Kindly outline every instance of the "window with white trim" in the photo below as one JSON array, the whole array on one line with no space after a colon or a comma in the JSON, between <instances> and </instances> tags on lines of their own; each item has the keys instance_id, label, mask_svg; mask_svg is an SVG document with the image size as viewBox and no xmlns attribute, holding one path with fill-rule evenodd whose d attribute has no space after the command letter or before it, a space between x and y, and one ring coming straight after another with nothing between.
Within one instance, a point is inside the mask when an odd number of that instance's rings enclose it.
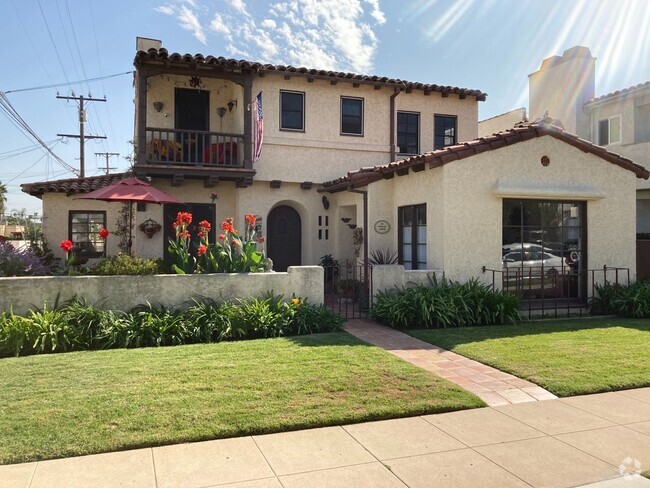
<instances>
[{"instance_id":1,"label":"window with white trim","mask_svg":"<svg viewBox=\"0 0 650 488\"><path fill-rule=\"evenodd\" d=\"M617 144L621 142L621 116L617 115L606 119L598 120L598 144L602 146L613 144Z\"/></svg>"},{"instance_id":2,"label":"window with white trim","mask_svg":"<svg viewBox=\"0 0 650 488\"><path fill-rule=\"evenodd\" d=\"M93 258L105 256L105 241L100 237L99 232L101 229L106 227L106 212L102 211L69 211L69 228L68 237L75 247L85 252L87 256Z\"/></svg>"}]
</instances>

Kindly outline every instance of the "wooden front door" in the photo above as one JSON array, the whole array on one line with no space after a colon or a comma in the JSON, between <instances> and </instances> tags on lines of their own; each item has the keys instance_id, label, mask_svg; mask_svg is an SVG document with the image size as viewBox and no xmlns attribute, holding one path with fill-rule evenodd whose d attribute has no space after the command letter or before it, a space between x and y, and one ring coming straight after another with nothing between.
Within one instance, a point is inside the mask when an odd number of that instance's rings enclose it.
<instances>
[{"instance_id":1,"label":"wooden front door","mask_svg":"<svg viewBox=\"0 0 650 488\"><path fill-rule=\"evenodd\" d=\"M288 206L280 206L275 208L269 213L267 225L267 253L274 263L273 268L276 271L285 272L289 266L301 265L301 218L296 210Z\"/></svg>"},{"instance_id":2,"label":"wooden front door","mask_svg":"<svg viewBox=\"0 0 650 488\"><path fill-rule=\"evenodd\" d=\"M178 212L190 212L192 215L192 222L188 229L191 235L191 240L190 247L192 254L196 255L196 251L200 243L197 235L198 231L198 223L204 220L206 220L212 224L212 228L209 234L209 242L215 242L215 229L216 225L215 218L215 205L209 204L190 204L184 205L178 205L170 204L164 205L164 241L163 245L164 251L164 259L166 263L173 263L168 252L169 243L169 239L176 239L175 231L171 224L176 220Z\"/></svg>"}]
</instances>

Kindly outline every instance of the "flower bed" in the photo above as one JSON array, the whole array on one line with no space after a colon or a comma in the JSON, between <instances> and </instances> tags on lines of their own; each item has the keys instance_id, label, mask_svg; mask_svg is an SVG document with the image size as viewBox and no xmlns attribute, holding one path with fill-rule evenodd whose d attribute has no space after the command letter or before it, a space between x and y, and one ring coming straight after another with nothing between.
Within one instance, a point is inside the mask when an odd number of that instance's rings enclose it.
<instances>
[{"instance_id":1,"label":"flower bed","mask_svg":"<svg viewBox=\"0 0 650 488\"><path fill-rule=\"evenodd\" d=\"M153 347L216 342L224 340L263 338L306 334L339 330L344 320L321 305L312 305L300 298L295 298L285 301L282 297L268 294L264 299L251 298L222 303L207 299L193 300L185 306L170 308L148 304L137 306L127 312L116 312L92 305L80 299L73 299L59 306L56 302L51 308L45 307L41 310L33 310L24 316L8 312L0 314L0 357L72 351L121 348Z\"/></svg>"}]
</instances>

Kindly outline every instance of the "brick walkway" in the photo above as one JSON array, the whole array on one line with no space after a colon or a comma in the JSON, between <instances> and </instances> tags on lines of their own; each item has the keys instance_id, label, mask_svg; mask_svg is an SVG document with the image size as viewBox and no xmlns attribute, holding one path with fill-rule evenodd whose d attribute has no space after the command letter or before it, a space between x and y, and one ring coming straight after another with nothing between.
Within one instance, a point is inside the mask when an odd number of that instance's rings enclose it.
<instances>
[{"instance_id":1,"label":"brick walkway","mask_svg":"<svg viewBox=\"0 0 650 488\"><path fill-rule=\"evenodd\" d=\"M496 406L557 398L556 396L535 384L439 347L422 341L403 333L369 320L356 319L348 321L344 327L345 331L368 343L381 347L400 358L455 383L478 396L490 406Z\"/></svg>"}]
</instances>

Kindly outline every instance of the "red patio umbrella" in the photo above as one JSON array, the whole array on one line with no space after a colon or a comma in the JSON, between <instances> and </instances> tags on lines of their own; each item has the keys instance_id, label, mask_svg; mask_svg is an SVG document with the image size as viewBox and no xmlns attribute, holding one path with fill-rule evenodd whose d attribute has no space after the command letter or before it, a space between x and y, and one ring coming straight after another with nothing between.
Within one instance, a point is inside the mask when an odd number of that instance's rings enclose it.
<instances>
[{"instance_id":1,"label":"red patio umbrella","mask_svg":"<svg viewBox=\"0 0 650 488\"><path fill-rule=\"evenodd\" d=\"M134 178L126 178L105 187L95 190L77 198L78 199L89 199L100 200L110 202L129 202L129 236L128 245L130 254L132 243L131 227L132 213L132 202L164 204L185 204L171 195L154 187L150 183Z\"/></svg>"}]
</instances>

